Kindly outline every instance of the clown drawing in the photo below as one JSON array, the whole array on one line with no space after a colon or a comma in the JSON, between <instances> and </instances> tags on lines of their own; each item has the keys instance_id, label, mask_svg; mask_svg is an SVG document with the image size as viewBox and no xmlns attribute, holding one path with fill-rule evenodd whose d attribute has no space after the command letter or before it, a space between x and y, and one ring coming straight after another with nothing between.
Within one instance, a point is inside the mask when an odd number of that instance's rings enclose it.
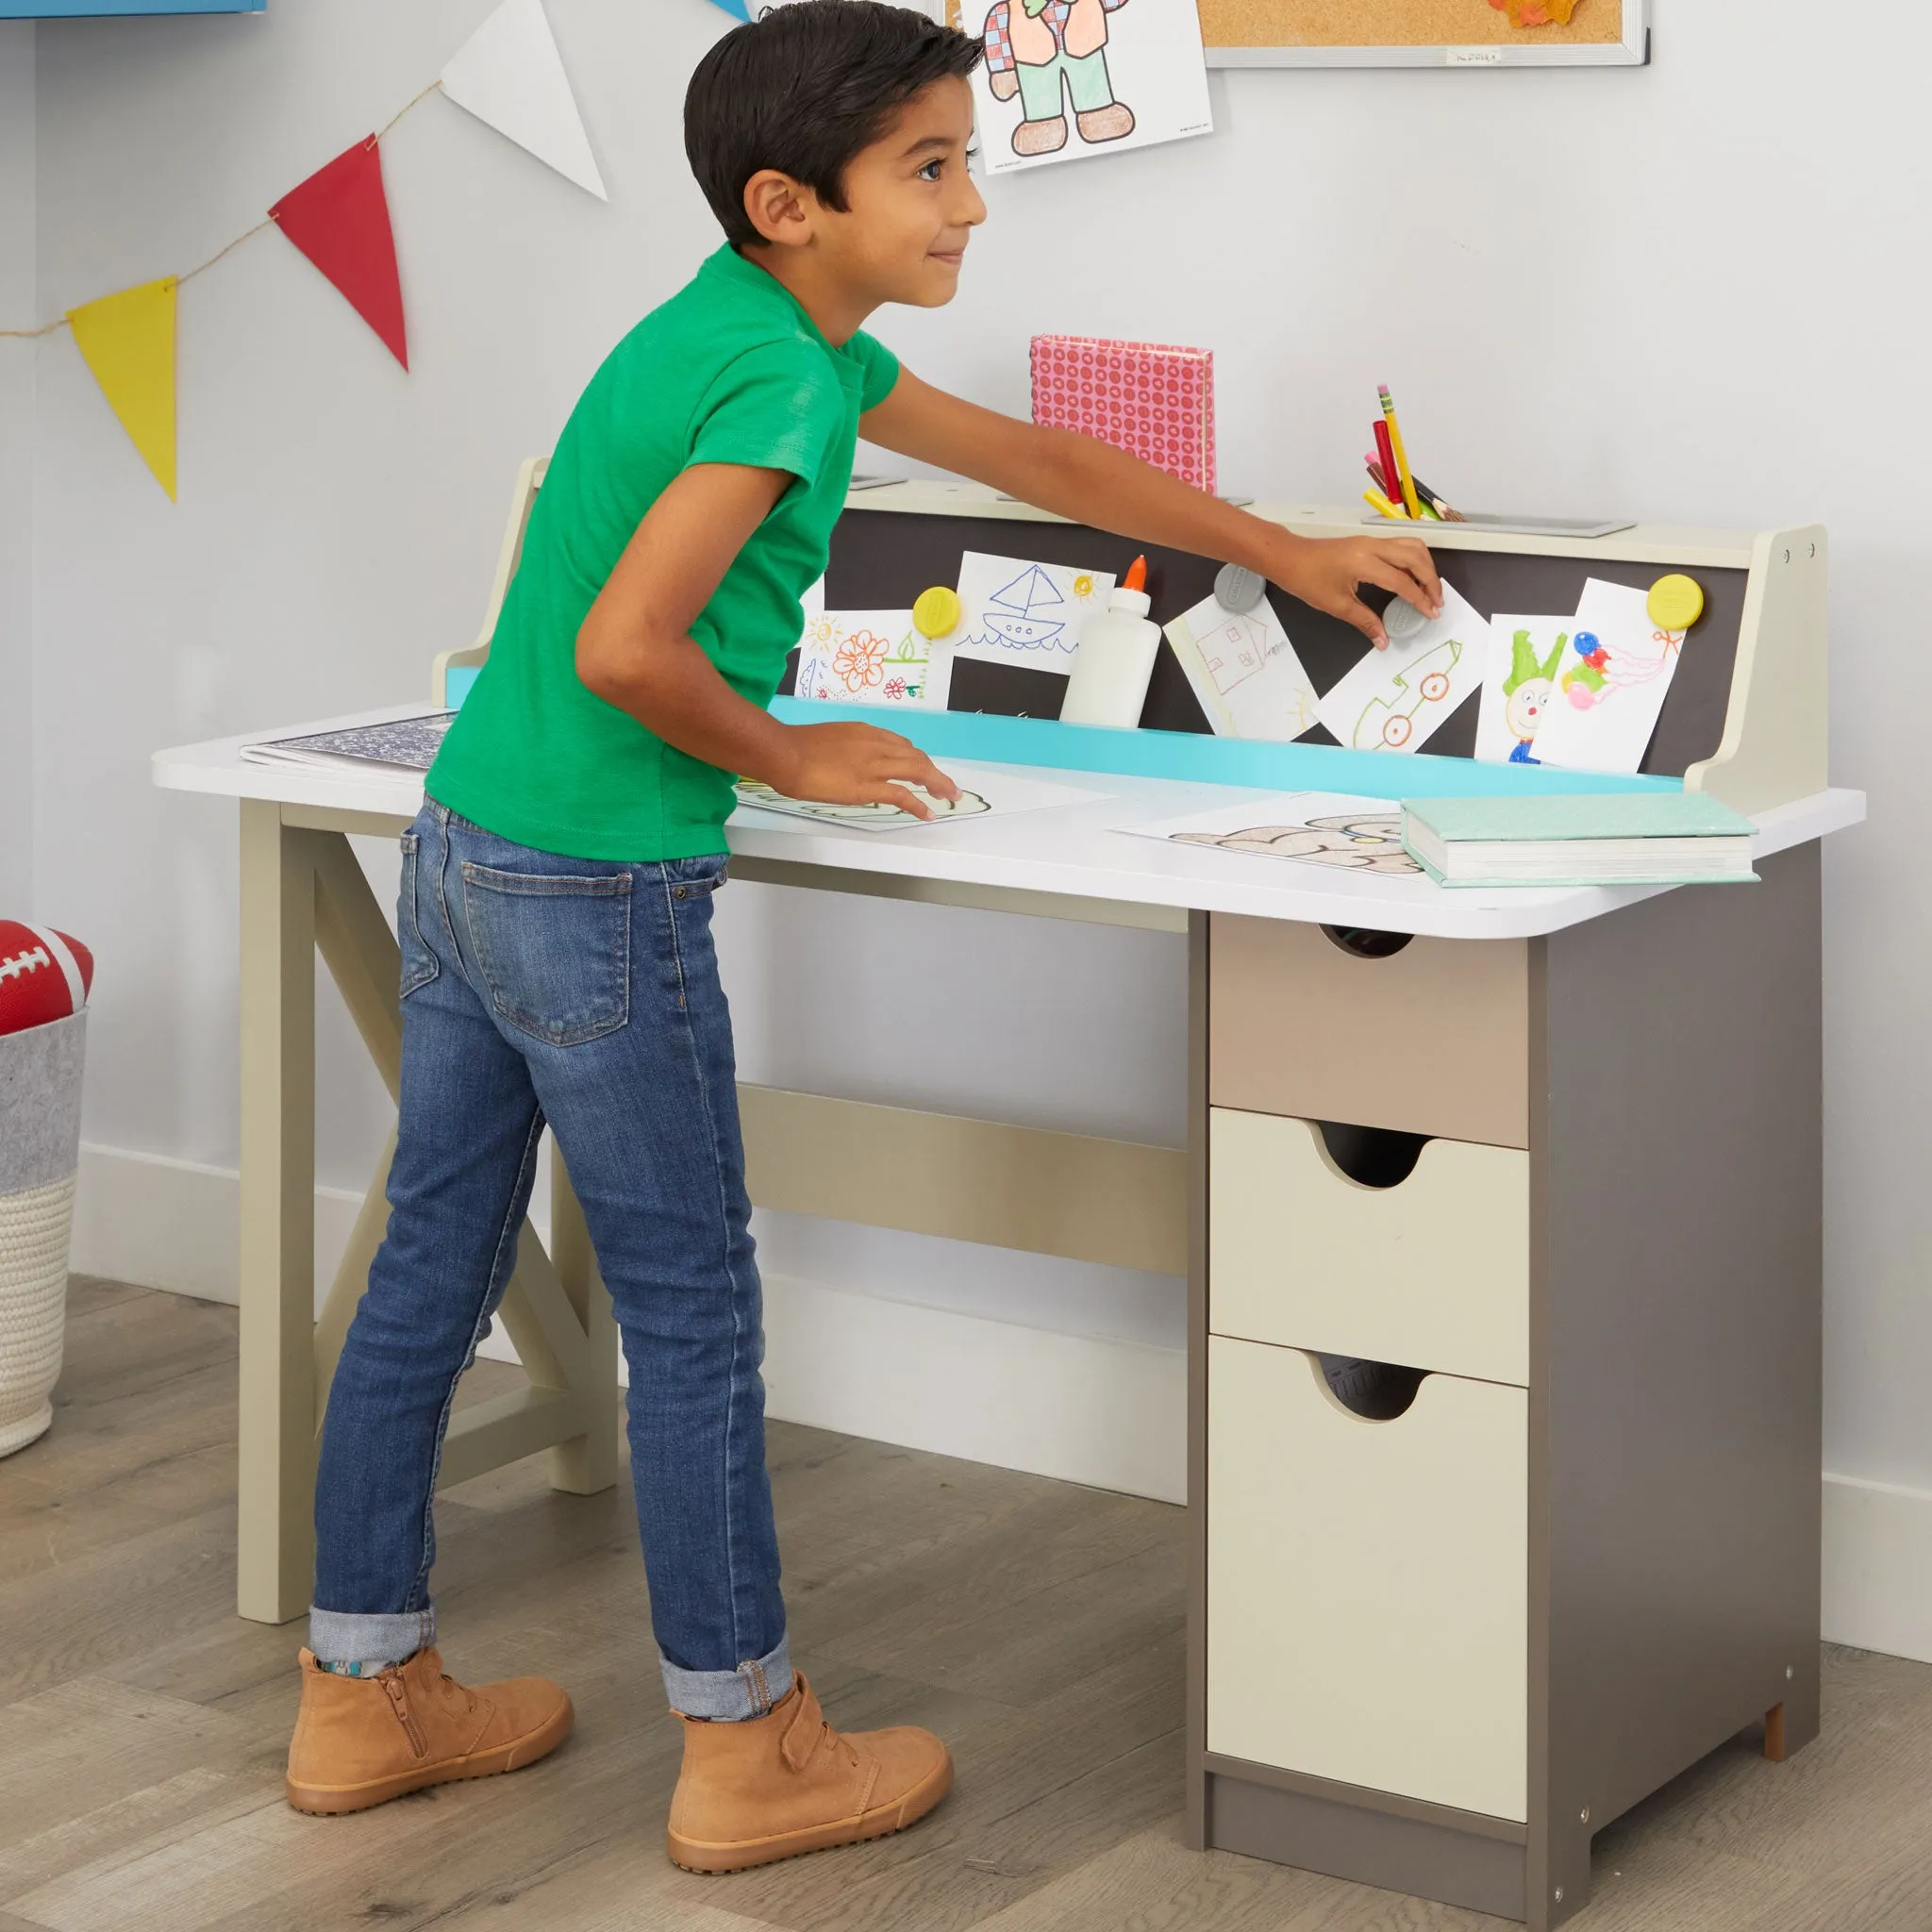
<instances>
[{"instance_id":1,"label":"clown drawing","mask_svg":"<svg viewBox=\"0 0 1932 1932\"><path fill-rule=\"evenodd\" d=\"M1527 629L1518 629L1513 635L1511 670L1501 690L1507 701L1507 725L1517 741L1508 756L1511 762L1533 764L1541 762L1532 754L1532 746L1541 716L1550 700L1557 668L1569 639L1560 634L1546 661L1539 662Z\"/></svg>"},{"instance_id":2,"label":"clown drawing","mask_svg":"<svg viewBox=\"0 0 1932 1932\"><path fill-rule=\"evenodd\" d=\"M1071 100L1079 135L1088 144L1118 141L1132 133L1136 124L1130 108L1115 99L1107 64L1108 15L1126 0L997 0L986 16L984 39L988 81L993 95L1002 102L1020 95L1023 119L1010 139L1014 153L1025 158L1050 155L1066 146L1068 132L1063 96Z\"/></svg>"}]
</instances>

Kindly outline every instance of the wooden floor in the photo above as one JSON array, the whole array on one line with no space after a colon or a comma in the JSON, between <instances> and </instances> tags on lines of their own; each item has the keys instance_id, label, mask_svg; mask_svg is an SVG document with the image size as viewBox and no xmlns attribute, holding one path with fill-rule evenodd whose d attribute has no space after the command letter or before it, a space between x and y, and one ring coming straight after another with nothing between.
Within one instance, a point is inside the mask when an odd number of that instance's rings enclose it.
<instances>
[{"instance_id":1,"label":"wooden floor","mask_svg":"<svg viewBox=\"0 0 1932 1932\"><path fill-rule=\"evenodd\" d=\"M0 1932L281 1932L364 1926L676 1932L1477 1932L1505 1923L1222 1854L1191 1856L1179 1845L1183 1524L1177 1508L787 1425L773 1426L771 1447L794 1651L839 1723L925 1723L949 1739L959 1767L957 1791L929 1821L901 1837L729 1878L697 1879L666 1862L661 1833L679 1745L658 1685L627 1488L589 1499L551 1493L539 1461L475 1480L441 1499L437 1589L446 1657L460 1675L548 1673L570 1687L580 1713L575 1738L549 1761L515 1776L441 1789L347 1820L302 1818L279 1795L302 1627L264 1628L233 1616L235 1313L227 1307L79 1279L53 1433L0 1466ZM1932 1912L1932 1668L1840 1649L1827 1653L1824 1736L1783 1768L1740 1738L1599 1836L1590 1932L1925 1932ZM515 1371L481 1363L470 1399L511 1384Z\"/></svg>"}]
</instances>

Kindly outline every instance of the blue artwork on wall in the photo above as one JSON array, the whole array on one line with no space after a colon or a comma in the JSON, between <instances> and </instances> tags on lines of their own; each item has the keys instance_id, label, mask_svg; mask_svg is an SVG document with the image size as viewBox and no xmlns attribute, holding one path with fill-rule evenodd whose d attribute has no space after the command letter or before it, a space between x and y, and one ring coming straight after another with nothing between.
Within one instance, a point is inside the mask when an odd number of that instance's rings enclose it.
<instances>
[{"instance_id":1,"label":"blue artwork on wall","mask_svg":"<svg viewBox=\"0 0 1932 1932\"><path fill-rule=\"evenodd\" d=\"M266 0L0 0L0 19L34 19L80 17L134 16L255 12L265 10Z\"/></svg>"}]
</instances>

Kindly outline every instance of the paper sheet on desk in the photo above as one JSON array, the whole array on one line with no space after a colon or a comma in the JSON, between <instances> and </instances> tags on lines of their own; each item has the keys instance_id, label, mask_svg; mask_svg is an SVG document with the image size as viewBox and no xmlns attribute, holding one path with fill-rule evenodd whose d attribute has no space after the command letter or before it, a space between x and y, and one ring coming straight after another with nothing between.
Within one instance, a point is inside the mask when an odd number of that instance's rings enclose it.
<instances>
[{"instance_id":1,"label":"paper sheet on desk","mask_svg":"<svg viewBox=\"0 0 1932 1932\"><path fill-rule=\"evenodd\" d=\"M1260 796L1208 811L1121 829L1133 834L1185 844L1375 874L1422 875L1422 869L1401 845L1401 807L1396 801L1306 791Z\"/></svg>"},{"instance_id":2,"label":"paper sheet on desk","mask_svg":"<svg viewBox=\"0 0 1932 1932\"><path fill-rule=\"evenodd\" d=\"M943 769L961 789L958 802L936 798L912 786L934 808L938 820L929 823L890 805L841 805L789 798L756 780L741 779L736 789L741 805L760 810L820 823L875 832L1093 802L1108 794L948 759Z\"/></svg>"}]
</instances>

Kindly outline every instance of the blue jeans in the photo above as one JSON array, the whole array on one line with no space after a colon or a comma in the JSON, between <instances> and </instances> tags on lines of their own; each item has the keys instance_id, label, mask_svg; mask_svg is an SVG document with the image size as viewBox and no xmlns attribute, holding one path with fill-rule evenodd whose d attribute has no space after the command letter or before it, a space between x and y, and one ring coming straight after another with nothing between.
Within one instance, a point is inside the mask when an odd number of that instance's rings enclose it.
<instances>
[{"instance_id":1,"label":"blue jeans","mask_svg":"<svg viewBox=\"0 0 1932 1932\"><path fill-rule=\"evenodd\" d=\"M508 1280L544 1123L555 1129L613 1303L628 1364L631 1463L655 1633L672 1707L692 1716L737 1720L762 1714L786 1694L791 1679L763 1434L761 1302L743 1177L731 1031L710 935L711 895L724 880L724 857L620 864L562 858L499 840L430 800L404 837L398 924L403 1018L399 1139L387 1190L391 1214L333 1379L321 1447L316 1498L317 1572L309 1641L319 1659L371 1668L407 1656L434 1637L432 1493L452 1397Z\"/></svg>"}]
</instances>

